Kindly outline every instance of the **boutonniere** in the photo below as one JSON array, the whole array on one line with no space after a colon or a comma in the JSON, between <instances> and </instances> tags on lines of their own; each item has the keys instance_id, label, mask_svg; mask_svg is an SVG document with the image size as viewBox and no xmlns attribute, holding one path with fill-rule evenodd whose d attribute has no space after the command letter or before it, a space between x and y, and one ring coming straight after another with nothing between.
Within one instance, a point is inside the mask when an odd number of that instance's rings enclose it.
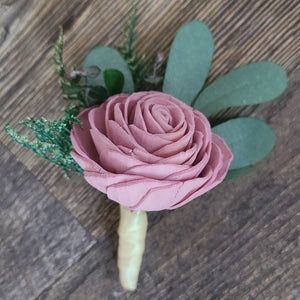
<instances>
[{"instance_id":1,"label":"boutonniere","mask_svg":"<svg viewBox=\"0 0 300 300\"><path fill-rule=\"evenodd\" d=\"M147 227L147 211L157 211L167 209L176 209L192 201L202 201L199 197L221 183L225 178L232 179L250 170L251 166L265 157L274 146L275 136L270 126L261 120L245 117L237 117L215 125L213 116L223 109L234 106L258 104L274 99L285 90L287 83L286 71L276 64L266 61L254 62L236 69L206 85L206 79L214 53L214 39L208 27L202 21L192 21L182 26L174 38L167 61L158 53L151 71L145 68L145 58L138 58L133 54L132 45L135 16L135 10L128 23L128 39L125 45L116 49L103 46L92 49L85 59L82 67L66 72L63 61L63 35L62 28L55 47L54 61L65 100L73 102L65 108L63 117L55 121L29 118L20 123L35 133L35 139L20 135L7 124L6 133L18 143L61 168L66 176L73 172L83 176L88 183L101 192L106 193L109 199L120 204L120 213L118 263L121 284L126 291L136 289L145 243Z\"/></svg>"}]
</instances>

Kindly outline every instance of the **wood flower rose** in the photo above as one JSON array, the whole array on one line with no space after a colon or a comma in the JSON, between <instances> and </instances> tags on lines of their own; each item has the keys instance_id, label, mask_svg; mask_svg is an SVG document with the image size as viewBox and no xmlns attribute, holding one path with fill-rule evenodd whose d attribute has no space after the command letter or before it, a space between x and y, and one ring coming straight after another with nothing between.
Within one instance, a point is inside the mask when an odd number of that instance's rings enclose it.
<instances>
[{"instance_id":1,"label":"wood flower rose","mask_svg":"<svg viewBox=\"0 0 300 300\"><path fill-rule=\"evenodd\" d=\"M97 189L107 194L109 198L133 210L156 211L164 209L173 209L183 205L213 188L223 180L227 172L233 156L225 142L218 136L211 132L210 124L205 116L184 103L165 93L152 91L135 93L131 95L123 94L114 95L101 105L92 107L85 110L78 116L81 124L75 123L71 132L71 138L73 146L72 156L83 169L86 181Z\"/></svg>"}]
</instances>

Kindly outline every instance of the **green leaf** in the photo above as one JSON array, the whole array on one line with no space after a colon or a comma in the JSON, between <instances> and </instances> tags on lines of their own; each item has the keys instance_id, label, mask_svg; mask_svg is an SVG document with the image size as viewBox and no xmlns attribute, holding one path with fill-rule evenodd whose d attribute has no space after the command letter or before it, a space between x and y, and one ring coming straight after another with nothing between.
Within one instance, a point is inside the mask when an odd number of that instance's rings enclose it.
<instances>
[{"instance_id":1,"label":"green leaf","mask_svg":"<svg viewBox=\"0 0 300 300\"><path fill-rule=\"evenodd\" d=\"M97 77L93 78L88 78L88 83L91 85L100 86L104 86L104 77L103 75L105 70L110 69L115 69L123 73L124 77L124 86L122 92L130 94L134 92L134 85L131 73L126 62L118 51L112 48L108 47L99 47L92 49L85 59L83 65L87 67L90 66L96 66L103 71Z\"/></svg>"},{"instance_id":2,"label":"green leaf","mask_svg":"<svg viewBox=\"0 0 300 300\"><path fill-rule=\"evenodd\" d=\"M124 85L124 75L119 71L115 69L106 69L104 72L104 78L105 86L109 96L121 93Z\"/></svg>"},{"instance_id":3,"label":"green leaf","mask_svg":"<svg viewBox=\"0 0 300 300\"><path fill-rule=\"evenodd\" d=\"M206 25L199 21L192 21L180 28L172 44L168 60L163 86L163 92L170 94L190 105L191 105L201 89L207 76L210 67L214 49L214 42L212 34Z\"/></svg>"},{"instance_id":4,"label":"green leaf","mask_svg":"<svg viewBox=\"0 0 300 300\"><path fill-rule=\"evenodd\" d=\"M236 118L223 123L212 128L213 132L223 138L231 150L234 156L234 158L230 166L230 169L237 169L252 165L263 159L273 148L275 141L275 136L271 127L263 121L252 118Z\"/></svg>"},{"instance_id":5,"label":"green leaf","mask_svg":"<svg viewBox=\"0 0 300 300\"><path fill-rule=\"evenodd\" d=\"M232 180L245 175L250 172L250 171L252 167L253 166L247 166L242 168L229 170L225 178L225 180Z\"/></svg>"},{"instance_id":6,"label":"green leaf","mask_svg":"<svg viewBox=\"0 0 300 300\"><path fill-rule=\"evenodd\" d=\"M213 82L206 88L201 93L196 100L194 108L200 111L208 117L227 107L257 104L269 101L279 96L287 87L287 78L286 71L280 66L274 63L265 61L261 61L242 66L219 78Z\"/></svg>"},{"instance_id":7,"label":"green leaf","mask_svg":"<svg viewBox=\"0 0 300 300\"><path fill-rule=\"evenodd\" d=\"M92 86L86 90L86 96L88 104L88 107L95 105L98 105L104 102L108 97L107 92L105 88L101 86Z\"/></svg>"}]
</instances>

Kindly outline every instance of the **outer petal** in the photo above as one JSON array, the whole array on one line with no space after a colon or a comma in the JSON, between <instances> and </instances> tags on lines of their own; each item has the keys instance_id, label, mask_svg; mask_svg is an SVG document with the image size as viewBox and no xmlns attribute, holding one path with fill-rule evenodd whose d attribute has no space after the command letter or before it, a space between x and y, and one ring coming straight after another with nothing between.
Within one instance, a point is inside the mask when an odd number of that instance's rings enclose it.
<instances>
[{"instance_id":1,"label":"outer petal","mask_svg":"<svg viewBox=\"0 0 300 300\"><path fill-rule=\"evenodd\" d=\"M184 181L182 186L180 190L177 195L176 200L174 204L168 209L173 209L177 208L186 204L197 197L205 193L210 189L207 184L209 181L212 175L213 171L209 168L207 168L202 176L190 180Z\"/></svg>"},{"instance_id":2,"label":"outer petal","mask_svg":"<svg viewBox=\"0 0 300 300\"><path fill-rule=\"evenodd\" d=\"M202 184L201 177L190 181L186 181L181 189L180 193L178 195L179 199L183 198L169 209L174 209L184 205L215 187L216 186L223 181L228 171L231 162L233 158L233 156L229 148L223 140L218 136L212 133L212 149L215 154L210 157L210 161L208 163L202 176L208 180ZM183 192L190 190L191 192L183 196ZM193 183L199 187L197 189L193 189ZM203 175L205 173L208 175Z\"/></svg>"},{"instance_id":3,"label":"outer petal","mask_svg":"<svg viewBox=\"0 0 300 300\"><path fill-rule=\"evenodd\" d=\"M133 207L132 208L133 210L156 211L162 210L164 209L168 209L173 205L176 198L176 195L182 184L181 182L174 182L168 185L161 185L157 187L150 189L144 197Z\"/></svg>"},{"instance_id":4,"label":"outer petal","mask_svg":"<svg viewBox=\"0 0 300 300\"><path fill-rule=\"evenodd\" d=\"M191 167L187 165L165 164L145 164L141 165L138 165L126 170L126 174L137 175L144 176L142 177L149 178L159 180L167 179L167 180L173 175L182 172L189 172L190 168Z\"/></svg>"},{"instance_id":5,"label":"outer petal","mask_svg":"<svg viewBox=\"0 0 300 300\"><path fill-rule=\"evenodd\" d=\"M197 164L193 166L189 166L184 170L177 172L175 172L167 177L165 178L168 180L184 181L189 180L195 178L197 178L205 167L208 160L208 155L205 155L201 161Z\"/></svg>"},{"instance_id":6,"label":"outer petal","mask_svg":"<svg viewBox=\"0 0 300 300\"><path fill-rule=\"evenodd\" d=\"M145 196L154 188L158 188L162 189L164 186L168 186L174 184L173 182L153 180L145 178L134 180L129 180L130 177L127 177L128 180L120 183L110 185L107 189L107 194L109 198L125 206L127 206L133 209L137 209L137 205L141 210L140 206L144 200ZM152 207L155 211L156 204L153 201ZM161 198L162 202L164 202L164 198Z\"/></svg>"},{"instance_id":7,"label":"outer petal","mask_svg":"<svg viewBox=\"0 0 300 300\"><path fill-rule=\"evenodd\" d=\"M95 188L104 193L108 193L107 189L108 189L109 186L121 183L122 184L129 181L141 180L145 178L143 178L138 176L131 176L123 174L116 174L108 172L104 170L103 170L99 172L90 172L88 171L84 173L85 180L91 185ZM112 198L110 199L118 202L117 199Z\"/></svg>"},{"instance_id":8,"label":"outer petal","mask_svg":"<svg viewBox=\"0 0 300 300\"><path fill-rule=\"evenodd\" d=\"M74 123L70 135L72 144L74 149L71 154L73 157L84 170L97 170L100 168L98 154L89 131L90 129L90 125L88 121L88 116L89 112L94 108L92 107L85 110L78 115L78 118L82 124Z\"/></svg>"},{"instance_id":9,"label":"outer petal","mask_svg":"<svg viewBox=\"0 0 300 300\"><path fill-rule=\"evenodd\" d=\"M79 154L74 150L72 150L71 153L70 153L73 158L80 166L83 170L88 171L96 171L96 172L100 170L101 168L99 164L98 164L94 161Z\"/></svg>"},{"instance_id":10,"label":"outer petal","mask_svg":"<svg viewBox=\"0 0 300 300\"><path fill-rule=\"evenodd\" d=\"M230 164L233 159L233 155L231 151L227 145L224 140L217 135L213 133L212 136L212 140L214 145L220 149L223 155L222 167L220 169L216 177L216 181L222 182L225 177L227 173L230 166Z\"/></svg>"}]
</instances>

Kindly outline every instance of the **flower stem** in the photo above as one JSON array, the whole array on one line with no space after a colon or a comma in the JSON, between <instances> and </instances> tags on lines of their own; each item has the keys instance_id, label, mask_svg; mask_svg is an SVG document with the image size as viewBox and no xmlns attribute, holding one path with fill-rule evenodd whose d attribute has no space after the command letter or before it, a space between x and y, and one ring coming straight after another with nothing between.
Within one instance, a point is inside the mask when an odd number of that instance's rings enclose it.
<instances>
[{"instance_id":1,"label":"flower stem","mask_svg":"<svg viewBox=\"0 0 300 300\"><path fill-rule=\"evenodd\" d=\"M145 245L145 241L148 222L147 221L147 215L145 211L132 211L127 207L120 205L120 221L118 230L119 236L118 261L119 275L121 284L124 290L135 290L137 286L138 277Z\"/></svg>"}]
</instances>

